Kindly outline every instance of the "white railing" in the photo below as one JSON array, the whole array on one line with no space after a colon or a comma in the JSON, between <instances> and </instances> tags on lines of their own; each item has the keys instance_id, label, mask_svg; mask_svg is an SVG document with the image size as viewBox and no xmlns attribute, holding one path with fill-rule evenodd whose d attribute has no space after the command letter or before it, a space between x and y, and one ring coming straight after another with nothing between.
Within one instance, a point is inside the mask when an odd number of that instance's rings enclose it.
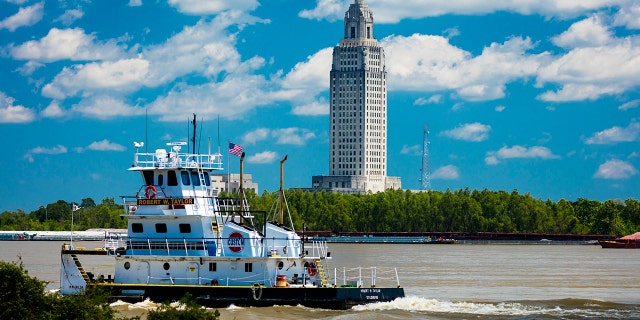
<instances>
[{"instance_id":1,"label":"white railing","mask_svg":"<svg viewBox=\"0 0 640 320\"><path fill-rule=\"evenodd\" d=\"M361 267L350 268L343 267L340 273L338 268L334 268L334 277L336 286L351 287L366 287L389 286L395 286L400 287L399 277L396 268Z\"/></svg>"},{"instance_id":2,"label":"white railing","mask_svg":"<svg viewBox=\"0 0 640 320\"><path fill-rule=\"evenodd\" d=\"M134 167L149 168L194 168L218 170L223 170L222 155L220 154L191 154L172 152L167 153L164 149L159 149L154 153L135 153L134 158Z\"/></svg>"}]
</instances>

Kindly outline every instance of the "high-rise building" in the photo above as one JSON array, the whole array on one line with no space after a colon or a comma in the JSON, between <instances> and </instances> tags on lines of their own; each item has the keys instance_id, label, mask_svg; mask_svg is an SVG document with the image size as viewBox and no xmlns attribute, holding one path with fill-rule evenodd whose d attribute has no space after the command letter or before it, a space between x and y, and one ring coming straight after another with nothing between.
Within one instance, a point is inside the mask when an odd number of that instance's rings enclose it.
<instances>
[{"instance_id":1,"label":"high-rise building","mask_svg":"<svg viewBox=\"0 0 640 320\"><path fill-rule=\"evenodd\" d=\"M330 73L330 125L329 158L329 176L312 176L312 189L326 189L346 193L362 193L367 191L378 192L390 188L396 189L401 188L401 177L387 177L387 86L384 49L380 46L374 36L373 14L363 0L356 0L346 11L344 21L344 35L338 46L334 47L332 65Z\"/></svg>"}]
</instances>

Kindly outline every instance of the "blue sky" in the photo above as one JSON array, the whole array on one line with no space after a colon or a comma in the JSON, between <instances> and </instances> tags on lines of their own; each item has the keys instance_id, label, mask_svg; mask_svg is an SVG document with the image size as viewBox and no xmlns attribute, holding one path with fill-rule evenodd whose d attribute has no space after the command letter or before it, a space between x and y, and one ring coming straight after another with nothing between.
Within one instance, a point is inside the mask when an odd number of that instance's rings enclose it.
<instances>
[{"instance_id":1,"label":"blue sky","mask_svg":"<svg viewBox=\"0 0 640 320\"><path fill-rule=\"evenodd\" d=\"M343 35L343 16L352 0L284 0L52 1L0 0L0 132L4 142L0 176L0 210L31 210L60 199L71 202L87 197L97 200L134 194L141 182L135 174L125 171L132 164L133 141L145 141L151 151L169 141L187 141L189 117L195 112L202 121L201 150L205 150L210 136L214 151L220 143L224 154L228 140L243 146L247 154L245 169L264 191L278 189L278 160L286 154L285 187L310 187L312 175L328 175L328 85L332 49ZM640 175L640 1L625 0L530 0L517 1L367 0L375 19L374 35L385 49L388 81L388 175L401 177L404 189L419 189L423 126L430 127L431 188L437 190L468 188L527 192L536 198L557 200L638 198ZM237 173L238 157L231 157L230 170Z\"/></svg>"}]
</instances>

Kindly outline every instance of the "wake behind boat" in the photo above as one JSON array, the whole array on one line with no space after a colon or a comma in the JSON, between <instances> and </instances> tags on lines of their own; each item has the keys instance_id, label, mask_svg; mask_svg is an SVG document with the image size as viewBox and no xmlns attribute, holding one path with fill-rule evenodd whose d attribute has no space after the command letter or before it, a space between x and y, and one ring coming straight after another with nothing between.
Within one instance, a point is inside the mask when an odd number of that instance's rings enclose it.
<instances>
[{"instance_id":1,"label":"wake behind boat","mask_svg":"<svg viewBox=\"0 0 640 320\"><path fill-rule=\"evenodd\" d=\"M240 158L240 186L237 198L222 198L212 179L214 172L222 170L222 157L220 153L206 155L182 153L181 149L186 143L168 143L169 150L158 149L153 153L140 153L137 149L143 145L137 143L133 164L129 170L140 174L143 183L134 196L124 197L124 215L128 220L127 238L107 234L104 248L100 250L85 250L66 243L62 247L61 294L83 294L87 288L98 287L107 289L115 300L138 301L148 298L156 302L178 300L189 292L203 306L224 307L232 304L242 306L298 305L335 309L345 309L355 305L393 300L404 296L404 290L400 286L396 269L386 270L376 268L330 269L330 251L325 241L306 242L295 231L289 215L290 226L284 226L284 213L289 214L283 188L282 168L286 157L281 160L280 198L267 220L267 212L252 212L247 204L242 185L244 152ZM95 254L113 257L114 275L96 275L86 272L80 257ZM263 214L267 222L259 228L253 224L254 214Z\"/></svg>"}]
</instances>

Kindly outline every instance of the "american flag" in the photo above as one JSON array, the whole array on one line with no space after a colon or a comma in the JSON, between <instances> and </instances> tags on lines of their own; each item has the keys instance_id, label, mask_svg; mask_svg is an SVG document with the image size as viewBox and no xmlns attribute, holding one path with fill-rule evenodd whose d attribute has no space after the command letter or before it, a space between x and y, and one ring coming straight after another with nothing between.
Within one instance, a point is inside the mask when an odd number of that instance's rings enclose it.
<instances>
[{"instance_id":1,"label":"american flag","mask_svg":"<svg viewBox=\"0 0 640 320\"><path fill-rule=\"evenodd\" d=\"M229 153L237 156L241 156L243 149L243 147L241 146L230 142L229 145Z\"/></svg>"}]
</instances>

